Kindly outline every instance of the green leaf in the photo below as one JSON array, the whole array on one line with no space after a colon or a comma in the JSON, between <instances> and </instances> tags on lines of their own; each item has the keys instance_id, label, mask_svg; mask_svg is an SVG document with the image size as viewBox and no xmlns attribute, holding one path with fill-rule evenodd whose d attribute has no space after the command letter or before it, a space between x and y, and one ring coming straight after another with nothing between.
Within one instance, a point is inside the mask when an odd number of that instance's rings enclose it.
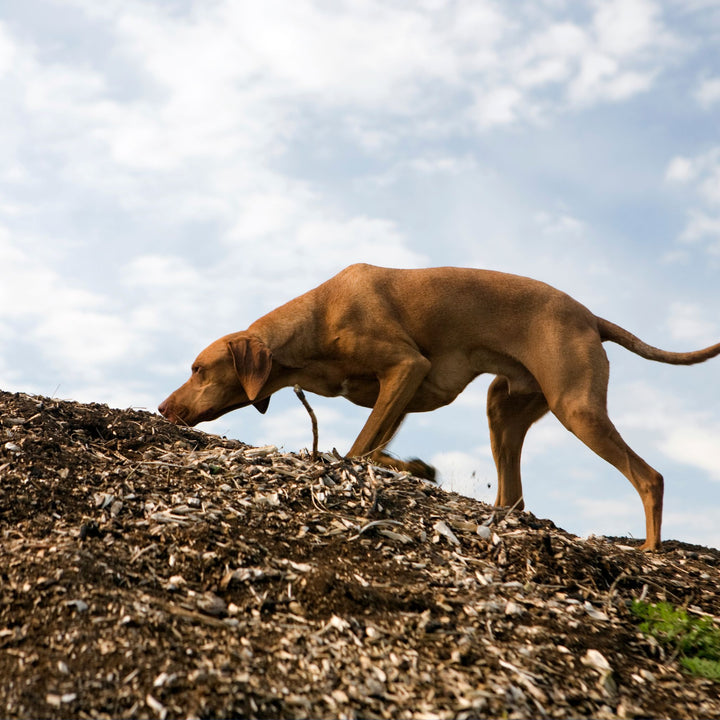
<instances>
[{"instance_id":1,"label":"green leaf","mask_svg":"<svg viewBox=\"0 0 720 720\"><path fill-rule=\"evenodd\" d=\"M639 629L645 634L653 637L659 642L670 647L680 655L680 665L692 674L720 681L720 631L708 617L698 618L690 617L684 609L676 608L665 602L651 604L646 602L634 601L630 611L640 619Z\"/></svg>"}]
</instances>

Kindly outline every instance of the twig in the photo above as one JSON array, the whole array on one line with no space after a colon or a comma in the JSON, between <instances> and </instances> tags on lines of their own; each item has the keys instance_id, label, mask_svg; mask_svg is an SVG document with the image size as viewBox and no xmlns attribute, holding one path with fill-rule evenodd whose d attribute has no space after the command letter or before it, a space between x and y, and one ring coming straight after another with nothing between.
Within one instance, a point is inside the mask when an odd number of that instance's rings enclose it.
<instances>
[{"instance_id":1,"label":"twig","mask_svg":"<svg viewBox=\"0 0 720 720\"><path fill-rule=\"evenodd\" d=\"M507 519L524 499L522 495L518 498L518 499L507 511L505 515L505 519Z\"/></svg>"},{"instance_id":2,"label":"twig","mask_svg":"<svg viewBox=\"0 0 720 720\"><path fill-rule=\"evenodd\" d=\"M307 400L302 389L299 385L294 385L294 391L310 416L312 427L313 439L312 456L312 460L316 462L318 455L318 425L316 416L313 410Z\"/></svg>"},{"instance_id":3,"label":"twig","mask_svg":"<svg viewBox=\"0 0 720 720\"><path fill-rule=\"evenodd\" d=\"M365 517L368 517L374 513L378 506L378 481L372 465L368 463L367 469L371 484L372 490L372 500L369 507L365 513Z\"/></svg>"},{"instance_id":4,"label":"twig","mask_svg":"<svg viewBox=\"0 0 720 720\"><path fill-rule=\"evenodd\" d=\"M624 579L629 578L628 574L623 570L614 580L607 592L607 597L604 604L604 611L608 614L612 605L612 599L616 589L619 583Z\"/></svg>"}]
</instances>

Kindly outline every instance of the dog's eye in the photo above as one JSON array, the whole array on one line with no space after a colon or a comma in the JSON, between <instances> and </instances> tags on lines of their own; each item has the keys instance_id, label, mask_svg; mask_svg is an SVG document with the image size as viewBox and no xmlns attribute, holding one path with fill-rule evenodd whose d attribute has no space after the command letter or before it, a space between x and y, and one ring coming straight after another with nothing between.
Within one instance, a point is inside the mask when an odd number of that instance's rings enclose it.
<instances>
[{"instance_id":1,"label":"dog's eye","mask_svg":"<svg viewBox=\"0 0 720 720\"><path fill-rule=\"evenodd\" d=\"M196 365L192 367L192 374L197 374L201 372L202 368L201 366L197 365Z\"/></svg>"}]
</instances>

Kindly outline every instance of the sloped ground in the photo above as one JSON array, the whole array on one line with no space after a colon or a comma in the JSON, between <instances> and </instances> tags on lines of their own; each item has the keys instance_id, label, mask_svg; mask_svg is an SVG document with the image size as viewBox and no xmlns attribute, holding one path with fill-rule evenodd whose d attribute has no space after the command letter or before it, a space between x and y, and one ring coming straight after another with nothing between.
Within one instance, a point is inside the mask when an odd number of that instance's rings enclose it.
<instances>
[{"instance_id":1,"label":"sloped ground","mask_svg":"<svg viewBox=\"0 0 720 720\"><path fill-rule=\"evenodd\" d=\"M155 415L0 392L0 716L11 718L80 717L319 717L656 717L679 718L720 717L719 684L683 675L657 645L639 635L627 608L631 598L666 599L699 613L718 614L720 606L720 551L667 542L659 555L643 555L623 539L578 539L527 513L497 513L487 505L369 465L326 456L319 461L174 427Z\"/></svg>"}]
</instances>

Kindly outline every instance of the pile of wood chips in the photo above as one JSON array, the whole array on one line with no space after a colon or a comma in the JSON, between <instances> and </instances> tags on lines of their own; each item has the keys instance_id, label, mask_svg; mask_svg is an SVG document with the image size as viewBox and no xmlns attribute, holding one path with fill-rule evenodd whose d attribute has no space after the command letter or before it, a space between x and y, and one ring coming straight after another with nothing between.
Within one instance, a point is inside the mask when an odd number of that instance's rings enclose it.
<instances>
[{"instance_id":1,"label":"pile of wood chips","mask_svg":"<svg viewBox=\"0 0 720 720\"><path fill-rule=\"evenodd\" d=\"M700 614L720 613L720 551L668 541L660 554L641 554L628 539L579 539L528 513L503 512L405 475L326 453L313 463L307 454L284 453L173 426L154 414L0 392L0 716L7 718L175 718L196 717L319 718L631 717L720 718L720 685L683 674L674 659L639 633L628 608L631 599L667 600Z\"/></svg>"}]
</instances>

